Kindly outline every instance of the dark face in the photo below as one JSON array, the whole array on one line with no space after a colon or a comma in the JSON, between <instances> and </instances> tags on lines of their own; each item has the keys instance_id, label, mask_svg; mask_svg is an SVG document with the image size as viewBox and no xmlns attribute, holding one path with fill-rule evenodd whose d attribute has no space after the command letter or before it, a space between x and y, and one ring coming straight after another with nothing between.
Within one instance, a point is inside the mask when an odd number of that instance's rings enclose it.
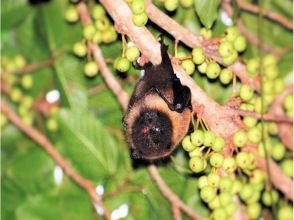
<instances>
[{"instance_id":1,"label":"dark face","mask_svg":"<svg viewBox=\"0 0 294 220\"><path fill-rule=\"evenodd\" d=\"M148 109L142 112L136 120L132 129L132 140L134 144L135 148L133 151L132 156L134 159L143 158L147 158L159 156L165 153L170 149L171 145L172 129L172 125L170 120L165 113L155 110Z\"/></svg>"}]
</instances>

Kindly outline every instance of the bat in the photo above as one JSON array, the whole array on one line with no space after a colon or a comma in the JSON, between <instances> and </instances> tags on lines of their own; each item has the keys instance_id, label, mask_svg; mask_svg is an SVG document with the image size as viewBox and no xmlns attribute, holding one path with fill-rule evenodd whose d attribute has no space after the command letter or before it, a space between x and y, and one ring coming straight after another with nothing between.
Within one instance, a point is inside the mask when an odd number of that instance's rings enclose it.
<instances>
[{"instance_id":1,"label":"bat","mask_svg":"<svg viewBox=\"0 0 294 220\"><path fill-rule=\"evenodd\" d=\"M134 159L148 159L146 160L156 159L168 156L175 148L188 131L191 117L191 110L192 110L190 89L186 86L182 85L179 79L174 72L167 50L169 48L164 44L162 36L160 39L162 62L158 65L153 65L149 62L142 67L144 75L137 83L128 105L128 108L123 118L123 123L127 140L131 147L131 157Z\"/></svg>"}]
</instances>

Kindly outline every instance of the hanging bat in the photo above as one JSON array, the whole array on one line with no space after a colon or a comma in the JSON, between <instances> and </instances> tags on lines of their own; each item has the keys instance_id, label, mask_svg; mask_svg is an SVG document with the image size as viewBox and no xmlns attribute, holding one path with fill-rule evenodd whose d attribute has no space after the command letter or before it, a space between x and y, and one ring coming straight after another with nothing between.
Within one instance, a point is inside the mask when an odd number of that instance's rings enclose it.
<instances>
[{"instance_id":1,"label":"hanging bat","mask_svg":"<svg viewBox=\"0 0 294 220\"><path fill-rule=\"evenodd\" d=\"M137 83L128 105L128 108L123 118L123 122L127 139L132 149L131 157L134 159L155 159L167 156L175 149L178 144L188 131L191 117L191 93L188 87L182 85L179 79L175 74L167 51L167 46L163 44L163 39L160 37L162 63L158 65L153 65L149 62L142 67L144 71L144 75Z\"/></svg>"}]
</instances>

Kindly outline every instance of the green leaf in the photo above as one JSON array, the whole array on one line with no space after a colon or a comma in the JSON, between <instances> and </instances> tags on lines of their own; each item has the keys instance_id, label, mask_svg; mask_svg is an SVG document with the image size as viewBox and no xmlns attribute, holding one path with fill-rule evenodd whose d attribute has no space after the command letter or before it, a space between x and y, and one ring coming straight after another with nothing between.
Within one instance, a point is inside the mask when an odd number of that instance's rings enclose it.
<instances>
[{"instance_id":1,"label":"green leaf","mask_svg":"<svg viewBox=\"0 0 294 220\"><path fill-rule=\"evenodd\" d=\"M67 5L66 1L50 1L49 3L41 5L38 11L38 19L37 23L38 27L43 34L44 38L47 42L51 51L54 51L62 49L71 49L74 43L82 38L81 23L73 24L69 24L65 21L64 14L65 9Z\"/></svg>"},{"instance_id":2,"label":"green leaf","mask_svg":"<svg viewBox=\"0 0 294 220\"><path fill-rule=\"evenodd\" d=\"M62 95L63 101L67 104L72 108L87 108L87 92L85 84L86 79L83 74L82 69L83 64L76 59L76 58L71 55L67 54L63 54L57 59L54 65L57 77L59 87Z\"/></svg>"},{"instance_id":3,"label":"green leaf","mask_svg":"<svg viewBox=\"0 0 294 220\"><path fill-rule=\"evenodd\" d=\"M201 23L207 28L210 29L212 26L214 22L217 17L218 13L218 9L220 2L220 0L194 0L194 2L195 10L200 19Z\"/></svg>"},{"instance_id":4,"label":"green leaf","mask_svg":"<svg viewBox=\"0 0 294 220\"><path fill-rule=\"evenodd\" d=\"M28 4L26 0L15 0L11 1L2 1L1 14L1 21L2 31L5 30L11 29L18 25L22 23L25 19L32 11L32 7Z\"/></svg>"},{"instance_id":5,"label":"green leaf","mask_svg":"<svg viewBox=\"0 0 294 220\"><path fill-rule=\"evenodd\" d=\"M83 176L97 181L101 181L101 178L110 177L116 173L118 162L118 154L114 140L107 132L104 128L102 123L95 118L92 114L87 111L75 110L62 110L59 115L61 140L59 141L59 145L62 146L62 150L71 161L74 166Z\"/></svg>"},{"instance_id":6,"label":"green leaf","mask_svg":"<svg viewBox=\"0 0 294 220\"><path fill-rule=\"evenodd\" d=\"M91 202L87 194L83 190L78 187L74 185L63 184L61 188L54 189L50 192L29 197L23 203L23 204L16 209L16 220L50 220L54 219L71 220L81 220L79 219L88 220L93 219L92 212Z\"/></svg>"}]
</instances>

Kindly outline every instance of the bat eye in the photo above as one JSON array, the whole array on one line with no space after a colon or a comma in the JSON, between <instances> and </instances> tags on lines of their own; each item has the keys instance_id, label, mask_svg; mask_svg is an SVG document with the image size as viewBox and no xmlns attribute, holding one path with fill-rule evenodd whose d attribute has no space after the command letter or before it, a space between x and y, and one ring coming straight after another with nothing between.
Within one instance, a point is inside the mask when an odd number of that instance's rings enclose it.
<instances>
[{"instance_id":1,"label":"bat eye","mask_svg":"<svg viewBox=\"0 0 294 220\"><path fill-rule=\"evenodd\" d=\"M182 109L182 104L178 103L177 102L176 107L177 110Z\"/></svg>"}]
</instances>

